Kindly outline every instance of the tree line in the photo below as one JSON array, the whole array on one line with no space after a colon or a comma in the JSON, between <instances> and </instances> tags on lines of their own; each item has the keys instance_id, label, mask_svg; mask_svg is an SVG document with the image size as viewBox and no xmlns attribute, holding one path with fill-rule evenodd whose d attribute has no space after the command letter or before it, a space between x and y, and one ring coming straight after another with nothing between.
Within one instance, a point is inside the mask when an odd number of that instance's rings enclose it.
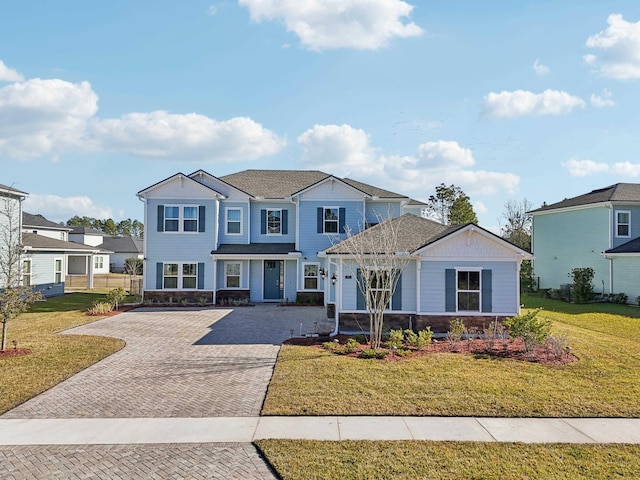
<instances>
[{"instance_id":1,"label":"tree line","mask_svg":"<svg viewBox=\"0 0 640 480\"><path fill-rule=\"evenodd\" d=\"M90 227L105 233L111 236L121 236L137 238L143 238L144 232L144 224L136 219L133 220L129 218L116 223L113 219L100 219L84 216L81 217L77 215L66 221L66 227Z\"/></svg>"}]
</instances>

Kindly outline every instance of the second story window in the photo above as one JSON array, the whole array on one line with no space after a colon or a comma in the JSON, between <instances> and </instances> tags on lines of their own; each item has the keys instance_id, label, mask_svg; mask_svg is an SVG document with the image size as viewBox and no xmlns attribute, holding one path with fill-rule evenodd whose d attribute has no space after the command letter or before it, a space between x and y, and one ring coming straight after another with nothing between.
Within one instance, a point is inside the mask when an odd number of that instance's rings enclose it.
<instances>
[{"instance_id":1,"label":"second story window","mask_svg":"<svg viewBox=\"0 0 640 480\"><path fill-rule=\"evenodd\" d=\"M191 205L158 205L158 232L205 232L205 206Z\"/></svg>"},{"instance_id":2,"label":"second story window","mask_svg":"<svg viewBox=\"0 0 640 480\"><path fill-rule=\"evenodd\" d=\"M240 235L242 232L242 210L238 208L228 208L226 211L226 234L235 235Z\"/></svg>"},{"instance_id":3,"label":"second story window","mask_svg":"<svg viewBox=\"0 0 640 480\"><path fill-rule=\"evenodd\" d=\"M282 211L280 210L267 210L267 234L281 234L282 232L281 228L282 222L281 223Z\"/></svg>"},{"instance_id":4,"label":"second story window","mask_svg":"<svg viewBox=\"0 0 640 480\"><path fill-rule=\"evenodd\" d=\"M339 215L339 208L324 208L324 233L338 233Z\"/></svg>"},{"instance_id":5,"label":"second story window","mask_svg":"<svg viewBox=\"0 0 640 480\"><path fill-rule=\"evenodd\" d=\"M630 237L630 211L616 211L616 237Z\"/></svg>"}]
</instances>

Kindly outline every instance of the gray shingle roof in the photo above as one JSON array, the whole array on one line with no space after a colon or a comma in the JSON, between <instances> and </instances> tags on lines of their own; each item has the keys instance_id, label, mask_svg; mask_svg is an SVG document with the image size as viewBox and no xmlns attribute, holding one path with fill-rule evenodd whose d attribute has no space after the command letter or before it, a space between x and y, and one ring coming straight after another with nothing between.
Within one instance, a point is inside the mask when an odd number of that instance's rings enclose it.
<instances>
[{"instance_id":1,"label":"gray shingle roof","mask_svg":"<svg viewBox=\"0 0 640 480\"><path fill-rule=\"evenodd\" d=\"M249 244L221 244L218 249L211 252L212 254L229 255L227 254L244 255L283 255L296 252L295 245L294 243L253 243Z\"/></svg>"},{"instance_id":2,"label":"gray shingle roof","mask_svg":"<svg viewBox=\"0 0 640 480\"><path fill-rule=\"evenodd\" d=\"M385 253L382 242L379 249L375 247L377 239L380 233L385 231L385 222L392 222L394 229L397 228L398 234L398 241L396 246L398 251L412 253L466 226L466 225L447 226L431 220L408 213L398 217L384 222L368 229L353 236L351 240L356 242L360 239L366 239L367 245L373 245L372 251L367 253ZM326 254L348 254L352 253L352 249L348 241L344 241L326 250Z\"/></svg>"},{"instance_id":3,"label":"gray shingle roof","mask_svg":"<svg viewBox=\"0 0 640 480\"><path fill-rule=\"evenodd\" d=\"M67 231L71 230L71 229L62 225L49 220L39 214L35 215L23 212L22 218L23 226L26 227L40 227L59 230Z\"/></svg>"},{"instance_id":4,"label":"gray shingle roof","mask_svg":"<svg viewBox=\"0 0 640 480\"><path fill-rule=\"evenodd\" d=\"M586 205L609 202L617 202L640 203L640 184L626 183L618 183L604 188L597 189L585 194L570 198L532 210L531 213L535 213L544 211L570 207Z\"/></svg>"},{"instance_id":5,"label":"gray shingle roof","mask_svg":"<svg viewBox=\"0 0 640 480\"><path fill-rule=\"evenodd\" d=\"M24 245L33 249L38 250L72 251L85 252L102 251L101 247L95 247L74 242L69 242L31 233L22 233L22 241Z\"/></svg>"},{"instance_id":6,"label":"gray shingle roof","mask_svg":"<svg viewBox=\"0 0 640 480\"><path fill-rule=\"evenodd\" d=\"M280 199L288 197L330 176L324 172L318 171L290 170L247 170L220 177L221 180L255 197L263 197L266 199Z\"/></svg>"},{"instance_id":7,"label":"gray shingle roof","mask_svg":"<svg viewBox=\"0 0 640 480\"><path fill-rule=\"evenodd\" d=\"M91 227L79 226L77 226L72 229L70 233L73 234L91 235L100 236L107 236L107 234L99 230L95 229Z\"/></svg>"},{"instance_id":8,"label":"gray shingle roof","mask_svg":"<svg viewBox=\"0 0 640 480\"><path fill-rule=\"evenodd\" d=\"M406 196L395 193L348 178L344 178L343 181L348 184L372 196L376 196L380 198L391 198L396 199L403 198L407 198Z\"/></svg>"},{"instance_id":9,"label":"gray shingle roof","mask_svg":"<svg viewBox=\"0 0 640 480\"><path fill-rule=\"evenodd\" d=\"M612 254L621 253L640 253L640 237L634 239L619 246L605 251L604 253L614 253Z\"/></svg>"},{"instance_id":10,"label":"gray shingle roof","mask_svg":"<svg viewBox=\"0 0 640 480\"><path fill-rule=\"evenodd\" d=\"M103 243L99 246L115 253L122 253L143 254L143 242L141 239L129 237L112 237L104 236Z\"/></svg>"}]
</instances>

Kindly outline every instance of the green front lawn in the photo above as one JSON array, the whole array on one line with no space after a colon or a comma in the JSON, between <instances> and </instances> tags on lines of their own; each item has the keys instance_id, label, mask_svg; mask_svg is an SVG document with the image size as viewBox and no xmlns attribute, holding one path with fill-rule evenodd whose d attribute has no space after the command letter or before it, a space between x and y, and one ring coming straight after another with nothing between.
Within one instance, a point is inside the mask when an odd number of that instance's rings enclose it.
<instances>
[{"instance_id":1,"label":"green front lawn","mask_svg":"<svg viewBox=\"0 0 640 480\"><path fill-rule=\"evenodd\" d=\"M460 479L513 480L542 479L546 480L640 478L640 445L570 445L564 444L542 445L459 442L394 441L382 442L354 441L332 442L285 440L261 440L256 443L283 480L312 479L333 480L362 480L387 479L402 480L427 479L456 480Z\"/></svg>"},{"instance_id":2,"label":"green front lawn","mask_svg":"<svg viewBox=\"0 0 640 480\"><path fill-rule=\"evenodd\" d=\"M640 417L640 328L639 309L627 306L604 305L603 310L614 306L615 312L586 313L587 306L576 306L544 299L546 310L541 314L553 319L553 333L567 337L578 362L562 366L546 366L513 360L478 357L462 354L437 354L396 362L366 360L337 356L316 347L282 346L263 409L263 415L407 415L533 417ZM525 299L527 306L536 306L533 299Z\"/></svg>"},{"instance_id":3,"label":"green front lawn","mask_svg":"<svg viewBox=\"0 0 640 480\"><path fill-rule=\"evenodd\" d=\"M10 340L17 339L19 348L29 348L33 353L24 356L0 358L0 370L2 374L0 385L0 414L20 404L120 349L124 346L124 342L118 339L102 337L73 335L59 335L58 332L94 321L100 318L85 315L86 311L95 300L104 300L105 294L73 293L35 303L30 312L22 315L8 324L8 348L12 348Z\"/></svg>"}]
</instances>

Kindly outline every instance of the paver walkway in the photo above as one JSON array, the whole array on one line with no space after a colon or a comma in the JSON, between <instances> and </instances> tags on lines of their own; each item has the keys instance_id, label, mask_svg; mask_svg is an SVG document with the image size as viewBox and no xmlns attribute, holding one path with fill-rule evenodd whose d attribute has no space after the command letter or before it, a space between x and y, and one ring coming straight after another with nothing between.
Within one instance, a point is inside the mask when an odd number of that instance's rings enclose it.
<instances>
[{"instance_id":1,"label":"paver walkway","mask_svg":"<svg viewBox=\"0 0 640 480\"><path fill-rule=\"evenodd\" d=\"M323 308L261 306L230 309L138 309L76 328L65 333L85 335L101 335L125 339L127 345L120 351L1 416L0 465L0 479L113 478L179 478L272 479L276 478L253 446L247 443L181 444L153 435L147 444L131 441L132 436L144 430L140 424L146 420L178 420L178 425L189 425L189 420L205 417L255 417L259 414L280 345L286 338L328 327ZM120 445L88 445L77 436L89 431L93 436L114 429L120 434ZM87 429L76 431L76 439L71 442L63 432L77 420L86 420ZM35 421L37 432L24 446L15 446L19 436L30 431L26 425ZM40 428L57 421L52 437ZM119 423L124 417L134 422L128 427ZM9 426L15 422L22 424L17 433ZM229 424L221 427L223 433L231 434Z\"/></svg>"}]
</instances>

